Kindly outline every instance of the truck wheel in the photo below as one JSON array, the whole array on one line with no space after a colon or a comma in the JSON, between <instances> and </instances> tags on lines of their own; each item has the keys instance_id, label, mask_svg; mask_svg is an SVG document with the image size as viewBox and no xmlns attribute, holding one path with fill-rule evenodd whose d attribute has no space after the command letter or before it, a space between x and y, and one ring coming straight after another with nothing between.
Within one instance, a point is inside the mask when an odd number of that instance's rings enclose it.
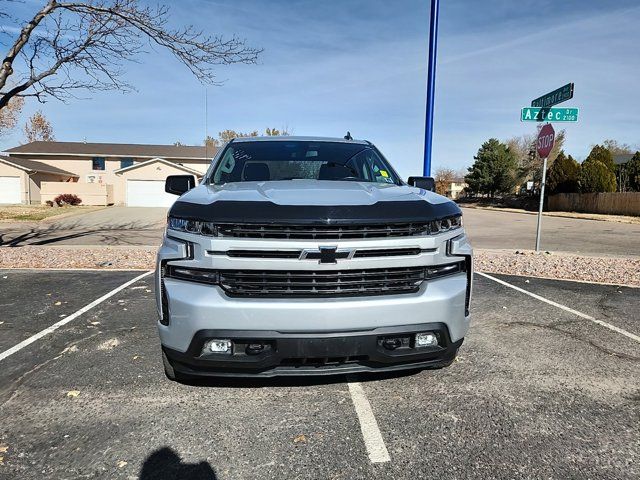
<instances>
[{"instance_id":1,"label":"truck wheel","mask_svg":"<svg viewBox=\"0 0 640 480\"><path fill-rule=\"evenodd\" d=\"M168 379L173 381L177 381L177 377L174 369L172 365L166 355L164 351L163 350L162 355L162 356L165 374Z\"/></svg>"}]
</instances>

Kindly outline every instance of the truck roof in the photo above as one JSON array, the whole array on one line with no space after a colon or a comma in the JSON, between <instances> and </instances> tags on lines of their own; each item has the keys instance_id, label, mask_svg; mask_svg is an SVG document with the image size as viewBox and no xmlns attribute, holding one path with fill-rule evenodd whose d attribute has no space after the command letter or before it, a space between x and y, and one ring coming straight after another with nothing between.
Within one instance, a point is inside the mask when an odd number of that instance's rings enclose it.
<instances>
[{"instance_id":1,"label":"truck roof","mask_svg":"<svg viewBox=\"0 0 640 480\"><path fill-rule=\"evenodd\" d=\"M258 141L262 142L281 141L297 141L326 142L349 143L355 144L370 145L370 143L366 140L356 140L358 139L347 140L343 138L322 137L316 136L258 136L254 137L240 137L232 140L233 143L244 142L251 142Z\"/></svg>"}]
</instances>

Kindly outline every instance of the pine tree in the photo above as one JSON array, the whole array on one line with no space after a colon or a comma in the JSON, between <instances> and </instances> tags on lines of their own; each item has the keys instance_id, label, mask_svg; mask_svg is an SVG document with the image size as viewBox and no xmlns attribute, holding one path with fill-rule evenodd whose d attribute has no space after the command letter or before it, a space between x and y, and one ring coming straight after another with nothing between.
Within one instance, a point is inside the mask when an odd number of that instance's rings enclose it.
<instances>
[{"instance_id":1,"label":"pine tree","mask_svg":"<svg viewBox=\"0 0 640 480\"><path fill-rule=\"evenodd\" d=\"M561 193L574 193L579 191L580 165L569 154L568 158L563 151L561 151L547 172L547 184L550 194Z\"/></svg>"},{"instance_id":2,"label":"pine tree","mask_svg":"<svg viewBox=\"0 0 640 480\"><path fill-rule=\"evenodd\" d=\"M596 160L602 163L613 173L615 179L616 167L614 161L613 156L610 150L603 146L598 145L594 145L591 151L587 157L584 162L587 162Z\"/></svg>"},{"instance_id":3,"label":"pine tree","mask_svg":"<svg viewBox=\"0 0 640 480\"><path fill-rule=\"evenodd\" d=\"M580 177L580 190L584 193L611 192L616 192L616 176L602 161L591 158L584 161L581 168Z\"/></svg>"},{"instance_id":4,"label":"pine tree","mask_svg":"<svg viewBox=\"0 0 640 480\"><path fill-rule=\"evenodd\" d=\"M511 192L517 183L517 159L515 154L506 145L493 137L483 144L474 158L475 162L468 170L469 172L465 178L470 190L476 193L489 194L490 196Z\"/></svg>"},{"instance_id":5,"label":"pine tree","mask_svg":"<svg viewBox=\"0 0 640 480\"><path fill-rule=\"evenodd\" d=\"M640 151L637 151L631 159L625 166L625 168L628 178L628 183L629 189L633 191L640 192Z\"/></svg>"}]
</instances>

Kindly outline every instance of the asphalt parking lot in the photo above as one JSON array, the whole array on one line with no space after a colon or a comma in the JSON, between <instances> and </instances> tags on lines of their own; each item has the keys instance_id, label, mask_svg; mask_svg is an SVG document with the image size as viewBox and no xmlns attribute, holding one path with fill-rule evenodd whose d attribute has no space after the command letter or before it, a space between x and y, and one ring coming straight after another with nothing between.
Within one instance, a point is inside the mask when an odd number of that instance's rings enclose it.
<instances>
[{"instance_id":1,"label":"asphalt parking lot","mask_svg":"<svg viewBox=\"0 0 640 480\"><path fill-rule=\"evenodd\" d=\"M396 375L253 381L249 380L189 385L168 382L162 370L155 321L152 276L143 277L108 297L102 299L143 272L81 272L0 270L0 479L37 479L312 478L350 479L365 478L640 478L640 289L518 277L476 275L472 328L456 362L448 369ZM46 330L57 322L68 322L54 330Z\"/></svg>"}]
</instances>

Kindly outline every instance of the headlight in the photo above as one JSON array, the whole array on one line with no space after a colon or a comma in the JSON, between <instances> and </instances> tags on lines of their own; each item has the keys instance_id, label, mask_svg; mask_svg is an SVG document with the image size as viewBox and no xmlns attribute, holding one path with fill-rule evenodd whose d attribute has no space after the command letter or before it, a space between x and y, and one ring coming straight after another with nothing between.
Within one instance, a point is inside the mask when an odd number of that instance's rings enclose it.
<instances>
[{"instance_id":1,"label":"headlight","mask_svg":"<svg viewBox=\"0 0 640 480\"><path fill-rule=\"evenodd\" d=\"M206 222L194 220L190 220L174 217L168 217L167 229L171 230L192 233L209 236L218 236L219 231L217 226L211 222Z\"/></svg>"},{"instance_id":2,"label":"headlight","mask_svg":"<svg viewBox=\"0 0 640 480\"><path fill-rule=\"evenodd\" d=\"M169 278L173 278L181 280L193 281L198 283L217 284L219 283L219 275L217 271L213 270L183 267L168 265L164 275Z\"/></svg>"},{"instance_id":3,"label":"headlight","mask_svg":"<svg viewBox=\"0 0 640 480\"><path fill-rule=\"evenodd\" d=\"M466 265L465 261L461 261L455 263L443 265L434 266L430 266L425 268L424 277L425 280L436 278L459 273L466 271Z\"/></svg>"},{"instance_id":4,"label":"headlight","mask_svg":"<svg viewBox=\"0 0 640 480\"><path fill-rule=\"evenodd\" d=\"M462 227L462 218L463 217L460 215L448 217L440 220L436 220L429 222L429 234L436 234L453 230L457 229Z\"/></svg>"}]
</instances>

